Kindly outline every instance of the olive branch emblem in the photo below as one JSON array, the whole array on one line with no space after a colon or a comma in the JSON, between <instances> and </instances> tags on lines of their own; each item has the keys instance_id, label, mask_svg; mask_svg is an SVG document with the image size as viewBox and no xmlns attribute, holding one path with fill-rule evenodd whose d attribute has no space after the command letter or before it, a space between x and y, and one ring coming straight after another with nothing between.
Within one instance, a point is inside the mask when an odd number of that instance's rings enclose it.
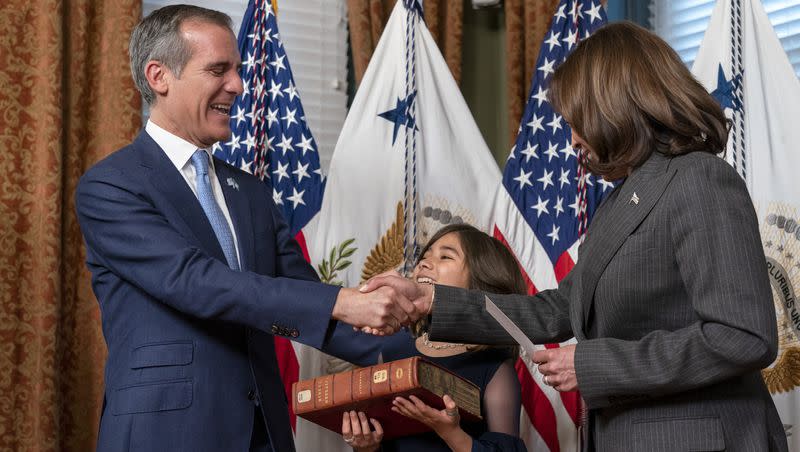
<instances>
[{"instance_id":1,"label":"olive branch emblem","mask_svg":"<svg viewBox=\"0 0 800 452\"><path fill-rule=\"evenodd\" d=\"M353 261L347 260L358 248L350 245L354 244L355 238L351 238L346 240L332 248L330 252L329 259L323 259L318 267L318 271L321 282L334 285L343 285L343 282L337 279L338 273L351 265Z\"/></svg>"}]
</instances>

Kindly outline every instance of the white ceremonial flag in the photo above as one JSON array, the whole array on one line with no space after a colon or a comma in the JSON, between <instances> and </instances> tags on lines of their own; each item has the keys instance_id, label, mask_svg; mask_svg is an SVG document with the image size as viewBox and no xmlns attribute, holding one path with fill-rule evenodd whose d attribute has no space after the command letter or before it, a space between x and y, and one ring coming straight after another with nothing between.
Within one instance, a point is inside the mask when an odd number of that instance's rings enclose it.
<instances>
[{"instance_id":1,"label":"white ceremonial flag","mask_svg":"<svg viewBox=\"0 0 800 452\"><path fill-rule=\"evenodd\" d=\"M434 40L425 25L418 0L397 1L359 87L333 154L321 210L304 230L311 261L323 280L351 287L376 274L413 263L415 253L441 226L465 221L489 233L492 225L493 202L501 181L501 174ZM298 451L349 451L340 436L298 418L296 440ZM300 380L342 369L338 362L317 351L302 346L299 357Z\"/></svg>"},{"instance_id":2,"label":"white ceremonial flag","mask_svg":"<svg viewBox=\"0 0 800 452\"><path fill-rule=\"evenodd\" d=\"M749 0L722 0L717 2L692 71L721 104L732 123L726 158L746 181L758 213L769 275L777 314L780 348L777 359L763 374L788 434L790 450L800 451L800 318L800 308L795 297L800 290L800 192L796 175L800 167L800 128L797 123L800 113L800 83L770 23L761 2Z\"/></svg>"}]
</instances>

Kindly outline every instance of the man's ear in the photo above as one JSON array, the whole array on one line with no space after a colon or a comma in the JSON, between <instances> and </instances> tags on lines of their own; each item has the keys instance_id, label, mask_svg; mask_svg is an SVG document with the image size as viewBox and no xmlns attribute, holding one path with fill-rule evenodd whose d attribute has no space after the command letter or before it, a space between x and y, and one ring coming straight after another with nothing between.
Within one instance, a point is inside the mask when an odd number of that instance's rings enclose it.
<instances>
[{"instance_id":1,"label":"man's ear","mask_svg":"<svg viewBox=\"0 0 800 452\"><path fill-rule=\"evenodd\" d=\"M163 96L167 94L172 75L168 68L162 63L155 60L150 60L145 66L144 73L151 89L158 95Z\"/></svg>"}]
</instances>

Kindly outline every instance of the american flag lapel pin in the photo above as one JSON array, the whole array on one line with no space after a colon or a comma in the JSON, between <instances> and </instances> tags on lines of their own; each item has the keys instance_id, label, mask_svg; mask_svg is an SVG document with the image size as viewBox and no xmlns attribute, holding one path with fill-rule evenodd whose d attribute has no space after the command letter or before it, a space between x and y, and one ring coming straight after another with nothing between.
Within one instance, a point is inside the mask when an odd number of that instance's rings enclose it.
<instances>
[{"instance_id":1,"label":"american flag lapel pin","mask_svg":"<svg viewBox=\"0 0 800 452\"><path fill-rule=\"evenodd\" d=\"M228 177L226 181L228 186L232 187L234 190L239 191L239 186L236 180L231 177Z\"/></svg>"},{"instance_id":2,"label":"american flag lapel pin","mask_svg":"<svg viewBox=\"0 0 800 452\"><path fill-rule=\"evenodd\" d=\"M632 195L632 196L629 203L630 205L630 203L638 205L639 201L639 199L638 195L634 192Z\"/></svg>"}]
</instances>

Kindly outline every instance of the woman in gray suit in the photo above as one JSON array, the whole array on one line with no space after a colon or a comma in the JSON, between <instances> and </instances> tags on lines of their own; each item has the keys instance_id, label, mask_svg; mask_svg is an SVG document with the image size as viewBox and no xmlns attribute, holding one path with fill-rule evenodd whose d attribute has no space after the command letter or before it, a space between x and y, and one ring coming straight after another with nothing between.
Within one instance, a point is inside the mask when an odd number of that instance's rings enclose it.
<instances>
[{"instance_id":1,"label":"woman in gray suit","mask_svg":"<svg viewBox=\"0 0 800 452\"><path fill-rule=\"evenodd\" d=\"M576 337L578 344L534 353L533 357L548 384L560 391L580 390L589 410L586 428L588 448L606 451L738 450L747 451L788 450L784 429L759 372L777 356L776 319L755 212L743 180L719 155L727 144L727 121L718 103L692 76L674 51L662 39L634 24L618 23L605 26L583 42L556 71L550 83L548 98L572 128L573 147L584 155L588 169L607 180L624 179L598 209L581 247L577 264L556 290L543 291L521 303L519 295L491 295L492 300L536 343L549 343ZM513 339L485 312L483 293L437 285L421 285L392 275L372 279L364 290L388 284L411 299L428 315L430 339L452 342L469 341L490 344L510 344Z\"/></svg>"}]
</instances>

